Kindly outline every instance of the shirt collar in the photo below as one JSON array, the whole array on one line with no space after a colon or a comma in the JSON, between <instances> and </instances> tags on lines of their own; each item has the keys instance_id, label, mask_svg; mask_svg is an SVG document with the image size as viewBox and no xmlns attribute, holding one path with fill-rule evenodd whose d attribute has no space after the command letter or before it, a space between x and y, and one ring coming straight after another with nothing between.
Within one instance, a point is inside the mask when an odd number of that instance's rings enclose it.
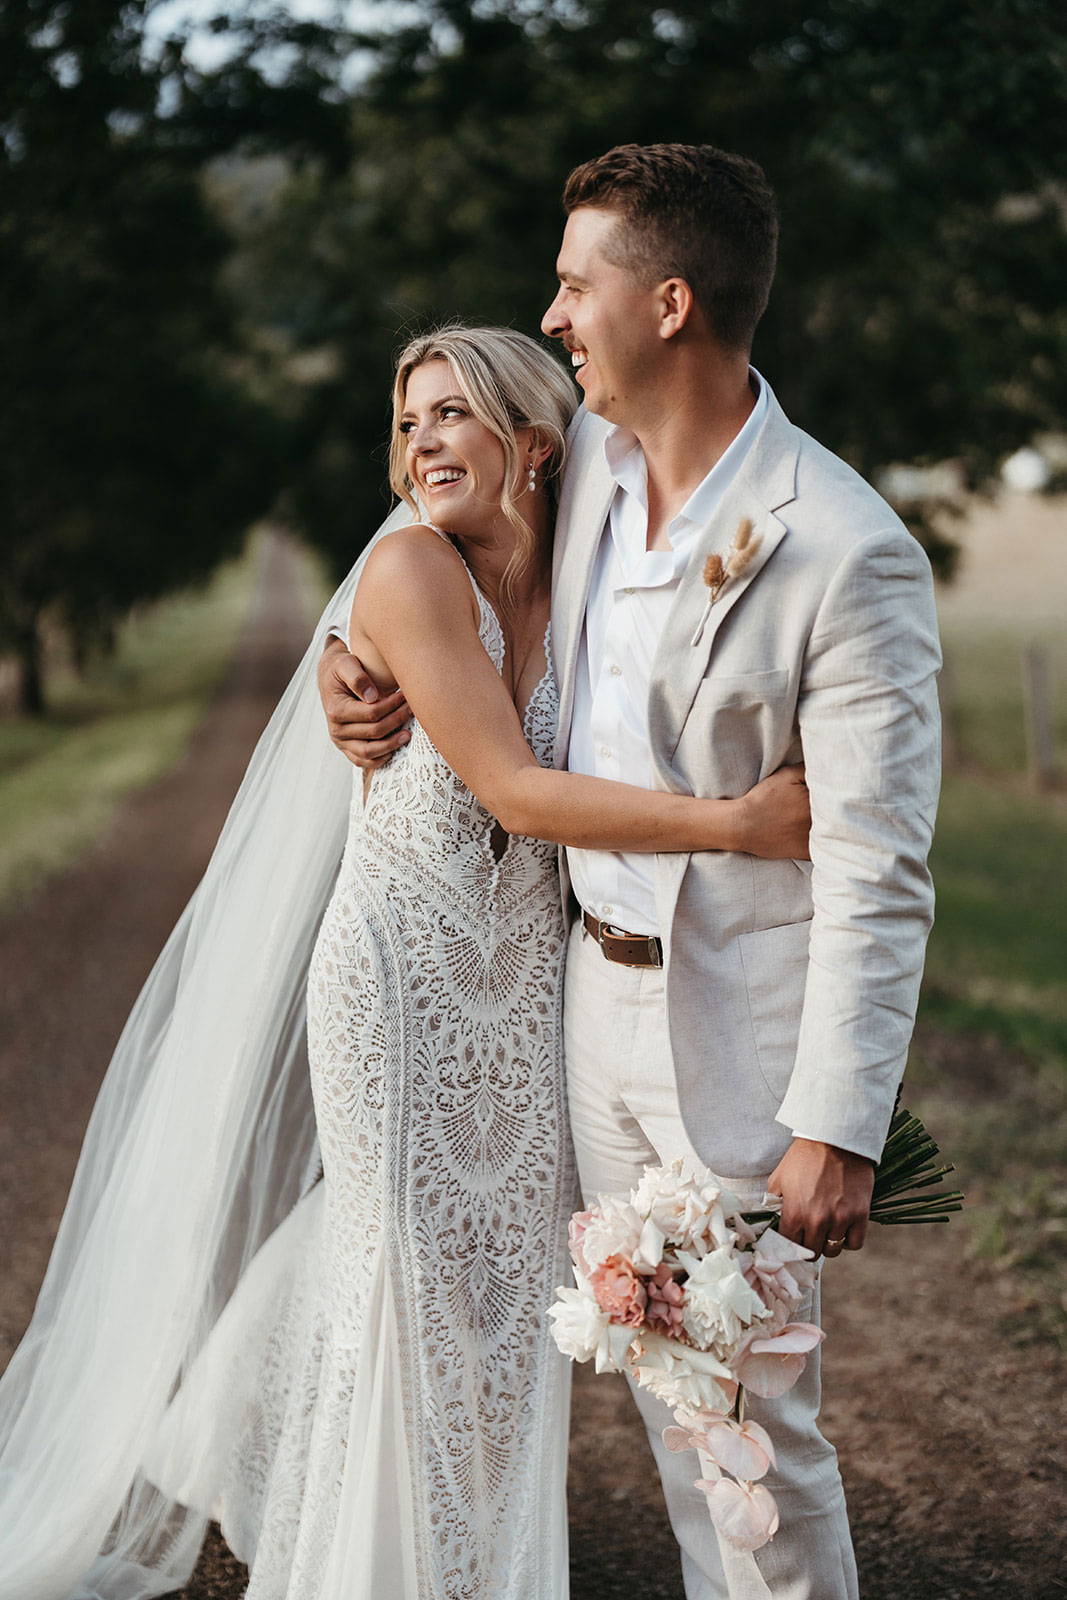
<instances>
[{"instance_id":1,"label":"shirt collar","mask_svg":"<svg viewBox=\"0 0 1067 1600\"><path fill-rule=\"evenodd\" d=\"M644 456L636 437L630 430L619 425L612 425L603 440L603 448L609 470L618 485L627 493L634 495L643 505L647 505L647 470Z\"/></svg>"}]
</instances>

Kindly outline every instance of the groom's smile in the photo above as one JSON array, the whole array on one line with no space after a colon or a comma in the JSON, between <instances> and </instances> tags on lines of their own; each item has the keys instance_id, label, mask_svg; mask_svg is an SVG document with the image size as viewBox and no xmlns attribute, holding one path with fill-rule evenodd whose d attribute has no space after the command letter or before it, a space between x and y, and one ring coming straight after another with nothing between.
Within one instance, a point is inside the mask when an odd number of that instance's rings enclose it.
<instances>
[{"instance_id":1,"label":"groom's smile","mask_svg":"<svg viewBox=\"0 0 1067 1600\"><path fill-rule=\"evenodd\" d=\"M614 422L628 422L635 393L647 383L649 363L658 352L652 292L649 287L616 260L618 230L627 228L625 219L619 212L599 207L580 207L568 217L557 267L560 289L541 322L544 334L561 339L569 353L574 376L584 392L587 408Z\"/></svg>"}]
</instances>

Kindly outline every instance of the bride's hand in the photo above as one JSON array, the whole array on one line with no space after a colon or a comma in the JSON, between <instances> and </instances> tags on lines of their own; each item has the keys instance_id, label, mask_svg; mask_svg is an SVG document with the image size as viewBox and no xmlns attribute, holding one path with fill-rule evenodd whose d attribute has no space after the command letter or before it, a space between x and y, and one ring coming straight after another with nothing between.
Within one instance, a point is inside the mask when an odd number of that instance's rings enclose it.
<instances>
[{"instance_id":1,"label":"bride's hand","mask_svg":"<svg viewBox=\"0 0 1067 1600\"><path fill-rule=\"evenodd\" d=\"M794 765L781 768L759 783L737 801L740 823L737 850L767 859L809 859L810 806L803 765Z\"/></svg>"}]
</instances>

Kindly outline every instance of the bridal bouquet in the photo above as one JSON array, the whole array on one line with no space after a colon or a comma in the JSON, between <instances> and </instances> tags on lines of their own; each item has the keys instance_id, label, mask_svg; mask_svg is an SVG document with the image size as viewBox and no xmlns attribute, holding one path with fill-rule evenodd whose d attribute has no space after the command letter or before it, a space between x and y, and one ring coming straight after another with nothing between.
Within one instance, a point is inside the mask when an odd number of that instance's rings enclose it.
<instances>
[{"instance_id":1,"label":"bridal bouquet","mask_svg":"<svg viewBox=\"0 0 1067 1600\"><path fill-rule=\"evenodd\" d=\"M557 1346L570 1359L595 1362L596 1371L626 1372L674 1410L675 1424L662 1435L669 1450L698 1450L702 1474L696 1485L704 1492L713 1524L728 1542L743 1550L759 1549L779 1527L776 1501L760 1480L776 1463L772 1439L762 1426L745 1418L745 1392L770 1400L786 1393L803 1373L807 1355L824 1337L819 1327L794 1318L818 1271L811 1251L781 1236L774 1209L745 1214L707 1169L678 1161L667 1167L649 1167L628 1197L606 1195L571 1219L569 1237L577 1288L561 1288L549 1313ZM883 1223L942 1221L962 1203L957 1192L915 1198L912 1190L932 1188L952 1169L933 1167L938 1149L917 1119L898 1111L876 1177L871 1219Z\"/></svg>"}]
</instances>

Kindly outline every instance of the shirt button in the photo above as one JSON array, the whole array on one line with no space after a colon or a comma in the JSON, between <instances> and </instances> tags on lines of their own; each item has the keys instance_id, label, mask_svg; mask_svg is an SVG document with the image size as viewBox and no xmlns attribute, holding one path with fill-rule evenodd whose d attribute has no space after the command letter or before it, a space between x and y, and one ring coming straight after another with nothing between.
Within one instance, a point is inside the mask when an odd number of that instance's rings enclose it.
<instances>
[{"instance_id":1,"label":"shirt button","mask_svg":"<svg viewBox=\"0 0 1067 1600\"><path fill-rule=\"evenodd\" d=\"M634 587L626 587L623 591L625 595L632 595L636 592Z\"/></svg>"},{"instance_id":2,"label":"shirt button","mask_svg":"<svg viewBox=\"0 0 1067 1600\"><path fill-rule=\"evenodd\" d=\"M612 748L602 744L599 749L600 756L604 758L611 758L612 754Z\"/></svg>"},{"instance_id":3,"label":"shirt button","mask_svg":"<svg viewBox=\"0 0 1067 1600\"><path fill-rule=\"evenodd\" d=\"M614 906L606 903L602 908L604 915L603 920L610 917L614 912Z\"/></svg>"},{"instance_id":4,"label":"shirt button","mask_svg":"<svg viewBox=\"0 0 1067 1600\"><path fill-rule=\"evenodd\" d=\"M613 664L610 669L612 676L620 676L622 673L622 668L617 664Z\"/></svg>"}]
</instances>

